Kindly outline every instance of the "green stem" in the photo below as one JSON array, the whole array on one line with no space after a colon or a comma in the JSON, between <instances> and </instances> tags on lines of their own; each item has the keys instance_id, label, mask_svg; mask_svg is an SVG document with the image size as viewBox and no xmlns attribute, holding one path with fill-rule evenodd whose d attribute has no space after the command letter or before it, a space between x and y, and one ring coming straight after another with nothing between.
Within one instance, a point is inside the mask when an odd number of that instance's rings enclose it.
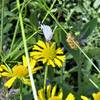
<instances>
[{"instance_id":1,"label":"green stem","mask_svg":"<svg viewBox=\"0 0 100 100\"><path fill-rule=\"evenodd\" d=\"M4 15L4 0L2 0L2 8L1 21L1 33L0 46L0 54L2 51L2 47L3 43L2 45L3 41L3 27L4 19L3 21Z\"/></svg>"},{"instance_id":2,"label":"green stem","mask_svg":"<svg viewBox=\"0 0 100 100\"><path fill-rule=\"evenodd\" d=\"M48 66L46 66L45 69L44 81L44 95L45 93L46 87L46 83L48 71Z\"/></svg>"},{"instance_id":3,"label":"green stem","mask_svg":"<svg viewBox=\"0 0 100 100\"><path fill-rule=\"evenodd\" d=\"M13 46L16 36L18 27L19 21L19 20L18 18L16 25L13 38L12 41L12 43L11 43L9 52L11 52Z\"/></svg>"},{"instance_id":4,"label":"green stem","mask_svg":"<svg viewBox=\"0 0 100 100\"><path fill-rule=\"evenodd\" d=\"M89 77L89 81L100 91L100 87L90 78ZM87 75L87 77L88 77L88 76Z\"/></svg>"},{"instance_id":5,"label":"green stem","mask_svg":"<svg viewBox=\"0 0 100 100\"><path fill-rule=\"evenodd\" d=\"M9 52L11 52L13 45L14 44L17 33L17 31L19 23L19 18L18 18L15 29L12 41L12 43L11 43ZM21 12L22 14L22 12L25 7L25 5L26 1L24 1L22 5ZM21 4L20 5L21 7Z\"/></svg>"},{"instance_id":6,"label":"green stem","mask_svg":"<svg viewBox=\"0 0 100 100\"><path fill-rule=\"evenodd\" d=\"M61 69L61 84L63 88L63 66Z\"/></svg>"},{"instance_id":7,"label":"green stem","mask_svg":"<svg viewBox=\"0 0 100 100\"><path fill-rule=\"evenodd\" d=\"M53 7L56 1L57 0L54 0L49 10L49 12L48 10L45 16L42 21L42 23L43 23L49 14Z\"/></svg>"},{"instance_id":8,"label":"green stem","mask_svg":"<svg viewBox=\"0 0 100 100\"><path fill-rule=\"evenodd\" d=\"M20 100L22 100L22 83L20 81Z\"/></svg>"},{"instance_id":9,"label":"green stem","mask_svg":"<svg viewBox=\"0 0 100 100\"><path fill-rule=\"evenodd\" d=\"M78 67L78 91L80 94L81 88L81 61L80 60L81 54L80 50L79 53L79 62L77 63Z\"/></svg>"},{"instance_id":10,"label":"green stem","mask_svg":"<svg viewBox=\"0 0 100 100\"><path fill-rule=\"evenodd\" d=\"M20 26L21 26L22 35L24 46L25 53L27 61L29 74L30 79L32 88L33 96L34 96L34 100L38 100L37 92L35 87L34 78L33 80L32 70L30 64L28 50L26 40L25 32L24 31L24 27L22 15L20 8L20 4L19 0L17 0L17 5L19 13Z\"/></svg>"}]
</instances>

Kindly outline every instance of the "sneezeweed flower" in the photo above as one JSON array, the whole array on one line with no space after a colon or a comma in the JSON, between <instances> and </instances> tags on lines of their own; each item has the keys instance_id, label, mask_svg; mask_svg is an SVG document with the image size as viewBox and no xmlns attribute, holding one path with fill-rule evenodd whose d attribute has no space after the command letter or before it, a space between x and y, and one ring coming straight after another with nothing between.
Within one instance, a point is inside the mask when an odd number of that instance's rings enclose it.
<instances>
[{"instance_id":1,"label":"sneezeweed flower","mask_svg":"<svg viewBox=\"0 0 100 100\"><path fill-rule=\"evenodd\" d=\"M94 100L100 100L100 92L96 92L98 93L93 93L92 95Z\"/></svg>"},{"instance_id":2,"label":"sneezeweed flower","mask_svg":"<svg viewBox=\"0 0 100 100\"><path fill-rule=\"evenodd\" d=\"M52 89L50 84L49 86L48 84L47 89L47 95L45 95L43 89L40 89L38 92L38 96L39 100L47 100L45 99L50 100L63 100L63 90L61 88L58 92L57 89L57 85L55 85ZM71 93L69 93L65 100L75 100L75 98L73 94ZM47 98L46 99L46 97L47 97Z\"/></svg>"},{"instance_id":3,"label":"sneezeweed flower","mask_svg":"<svg viewBox=\"0 0 100 100\"><path fill-rule=\"evenodd\" d=\"M3 70L3 71L1 75L6 77L11 78L3 85L6 87L10 88L16 79L20 79L23 83L27 85L31 85L30 80L28 77L28 69L26 61L26 57L24 55L23 58L23 64L19 64L14 66L13 68L9 70L4 64L2 68ZM35 67L35 63L37 63L33 60L35 59L30 59L30 63L32 71L33 74L37 72L37 71L41 69L41 67Z\"/></svg>"},{"instance_id":4,"label":"sneezeweed flower","mask_svg":"<svg viewBox=\"0 0 100 100\"><path fill-rule=\"evenodd\" d=\"M35 44L37 45L34 45L33 50L33 52L30 52L30 56L33 57L39 61L42 61L44 65L45 64L50 65L53 67L55 67L57 64L58 68L59 66L60 68L65 60L65 56L62 49L60 48L56 49L54 41L53 43L49 42L44 42L40 40Z\"/></svg>"},{"instance_id":5,"label":"sneezeweed flower","mask_svg":"<svg viewBox=\"0 0 100 100\"><path fill-rule=\"evenodd\" d=\"M50 84L47 86L47 93L46 91L47 94L45 96L44 91L45 90L41 89L39 90L38 93L38 99L41 100L47 100L45 99L50 100L62 100L63 94L62 89L60 89L60 90L57 94L57 86L56 85L52 88Z\"/></svg>"},{"instance_id":6,"label":"sneezeweed flower","mask_svg":"<svg viewBox=\"0 0 100 100\"><path fill-rule=\"evenodd\" d=\"M46 41L50 41L52 39L53 33L51 28L47 25L42 25L41 23L41 28L43 31L44 36L46 40Z\"/></svg>"}]
</instances>

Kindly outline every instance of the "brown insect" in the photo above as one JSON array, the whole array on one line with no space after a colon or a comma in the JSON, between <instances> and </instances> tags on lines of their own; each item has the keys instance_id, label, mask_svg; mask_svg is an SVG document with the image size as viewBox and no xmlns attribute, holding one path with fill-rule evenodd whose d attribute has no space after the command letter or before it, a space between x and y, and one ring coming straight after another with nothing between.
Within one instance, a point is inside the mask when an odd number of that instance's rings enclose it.
<instances>
[{"instance_id":1,"label":"brown insect","mask_svg":"<svg viewBox=\"0 0 100 100\"><path fill-rule=\"evenodd\" d=\"M77 50L75 49L77 49L77 45L76 47L75 42L78 46L79 45L78 41L76 41L74 37L70 34L68 34L66 41L71 49Z\"/></svg>"}]
</instances>

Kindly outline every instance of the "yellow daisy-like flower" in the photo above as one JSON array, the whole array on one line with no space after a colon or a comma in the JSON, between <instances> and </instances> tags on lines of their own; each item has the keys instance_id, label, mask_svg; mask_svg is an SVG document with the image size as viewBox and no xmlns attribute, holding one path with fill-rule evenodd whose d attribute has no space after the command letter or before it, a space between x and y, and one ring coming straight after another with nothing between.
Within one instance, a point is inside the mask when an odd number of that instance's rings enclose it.
<instances>
[{"instance_id":1,"label":"yellow daisy-like flower","mask_svg":"<svg viewBox=\"0 0 100 100\"><path fill-rule=\"evenodd\" d=\"M94 99L95 100L100 100L100 92L96 92L98 93L93 93L92 95Z\"/></svg>"},{"instance_id":2,"label":"yellow daisy-like flower","mask_svg":"<svg viewBox=\"0 0 100 100\"><path fill-rule=\"evenodd\" d=\"M66 100L75 100L75 98L73 94L71 93L70 92L66 98Z\"/></svg>"},{"instance_id":3,"label":"yellow daisy-like flower","mask_svg":"<svg viewBox=\"0 0 100 100\"><path fill-rule=\"evenodd\" d=\"M85 96L81 96L81 99L84 100L88 100L90 99Z\"/></svg>"},{"instance_id":4,"label":"yellow daisy-like flower","mask_svg":"<svg viewBox=\"0 0 100 100\"><path fill-rule=\"evenodd\" d=\"M51 85L48 85L47 88L47 100L62 100L63 94L62 89L60 89L60 90L57 94L57 86L55 85L52 89ZM38 92L38 99L41 100L46 100L45 93L44 95L44 90L42 89L41 88Z\"/></svg>"},{"instance_id":5,"label":"yellow daisy-like flower","mask_svg":"<svg viewBox=\"0 0 100 100\"><path fill-rule=\"evenodd\" d=\"M34 44L33 51L34 52L30 52L30 56L31 56L40 61L43 61L41 62L48 64L46 65L50 65L54 67L57 65L57 66L61 67L63 63L65 60L65 55L63 54L63 50L60 48L56 49L55 47L55 43L52 43L48 42L44 43L43 41L39 40L36 44L35 46Z\"/></svg>"},{"instance_id":6,"label":"yellow daisy-like flower","mask_svg":"<svg viewBox=\"0 0 100 100\"><path fill-rule=\"evenodd\" d=\"M24 84L31 85L30 83L30 79L28 77L28 69L27 65L26 58L27 57L23 56L23 65L19 64L20 65L15 65L12 69L8 69L5 65L2 65L0 66L2 69L1 75L7 77L11 78L3 85L5 86L9 88L10 88L16 79L20 79ZM41 69L41 67L35 67L36 61L34 59L30 59L30 64L32 71L33 74L37 72L37 71Z\"/></svg>"},{"instance_id":7,"label":"yellow daisy-like flower","mask_svg":"<svg viewBox=\"0 0 100 100\"><path fill-rule=\"evenodd\" d=\"M60 91L57 91L57 85L55 85L52 89L50 84L49 86L48 84L47 89L47 93L46 91L47 95L47 99L44 93L44 91L45 90L41 89L38 91L38 99L41 100L47 100L45 99L50 100L63 100L63 92L61 88ZM71 93L69 93L65 100L75 100L75 98L73 94Z\"/></svg>"}]
</instances>

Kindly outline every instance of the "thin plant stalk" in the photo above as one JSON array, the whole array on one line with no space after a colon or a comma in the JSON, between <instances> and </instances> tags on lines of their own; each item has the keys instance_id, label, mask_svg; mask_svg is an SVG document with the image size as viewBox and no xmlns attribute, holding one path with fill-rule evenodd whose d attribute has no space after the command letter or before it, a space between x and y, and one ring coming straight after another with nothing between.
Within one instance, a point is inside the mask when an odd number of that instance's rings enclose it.
<instances>
[{"instance_id":1,"label":"thin plant stalk","mask_svg":"<svg viewBox=\"0 0 100 100\"><path fill-rule=\"evenodd\" d=\"M89 81L100 91L100 87L90 78L89 77Z\"/></svg>"},{"instance_id":2,"label":"thin plant stalk","mask_svg":"<svg viewBox=\"0 0 100 100\"><path fill-rule=\"evenodd\" d=\"M6 1L2 0L2 7L1 20L1 32L0 45L0 54L2 52L3 44L2 45L3 41L3 27L4 19L3 21L4 17L4 2Z\"/></svg>"},{"instance_id":3,"label":"thin plant stalk","mask_svg":"<svg viewBox=\"0 0 100 100\"><path fill-rule=\"evenodd\" d=\"M80 94L81 88L81 59L80 61L81 57L80 59L81 55L81 52L79 50L78 54L79 54L78 60L79 58L79 62L77 63L78 69L78 91Z\"/></svg>"},{"instance_id":4,"label":"thin plant stalk","mask_svg":"<svg viewBox=\"0 0 100 100\"><path fill-rule=\"evenodd\" d=\"M19 23L19 18L18 18L15 28L13 37L12 42L10 46L10 48L9 52L11 52L13 45L14 44L17 33L17 31ZM23 9L24 9L26 1L24 1L22 5L21 12L22 14ZM21 7L21 4L20 5Z\"/></svg>"},{"instance_id":5,"label":"thin plant stalk","mask_svg":"<svg viewBox=\"0 0 100 100\"><path fill-rule=\"evenodd\" d=\"M20 4L19 0L17 0L17 5L19 13L20 27L21 25L22 36L24 45L25 53L27 61L29 74L30 79L32 88L33 96L34 96L34 100L38 100L37 92L35 86L34 80L32 75L32 71L30 65L29 57L27 45L26 40L24 29L23 21L22 16L20 9Z\"/></svg>"},{"instance_id":6,"label":"thin plant stalk","mask_svg":"<svg viewBox=\"0 0 100 100\"><path fill-rule=\"evenodd\" d=\"M20 100L24 100L22 98L22 83L20 81Z\"/></svg>"},{"instance_id":7,"label":"thin plant stalk","mask_svg":"<svg viewBox=\"0 0 100 100\"><path fill-rule=\"evenodd\" d=\"M18 18L16 25L13 38L12 41L12 43L11 43L9 52L11 52L13 46L16 36L18 27L19 21L19 20Z\"/></svg>"},{"instance_id":8,"label":"thin plant stalk","mask_svg":"<svg viewBox=\"0 0 100 100\"><path fill-rule=\"evenodd\" d=\"M43 23L49 14L53 7L56 1L57 0L54 0L49 10L49 12L48 10L45 16L42 21L42 23Z\"/></svg>"},{"instance_id":9,"label":"thin plant stalk","mask_svg":"<svg viewBox=\"0 0 100 100\"><path fill-rule=\"evenodd\" d=\"M47 78L48 70L48 64L45 68L45 72L44 79L44 93L45 95L46 85Z\"/></svg>"}]
</instances>

